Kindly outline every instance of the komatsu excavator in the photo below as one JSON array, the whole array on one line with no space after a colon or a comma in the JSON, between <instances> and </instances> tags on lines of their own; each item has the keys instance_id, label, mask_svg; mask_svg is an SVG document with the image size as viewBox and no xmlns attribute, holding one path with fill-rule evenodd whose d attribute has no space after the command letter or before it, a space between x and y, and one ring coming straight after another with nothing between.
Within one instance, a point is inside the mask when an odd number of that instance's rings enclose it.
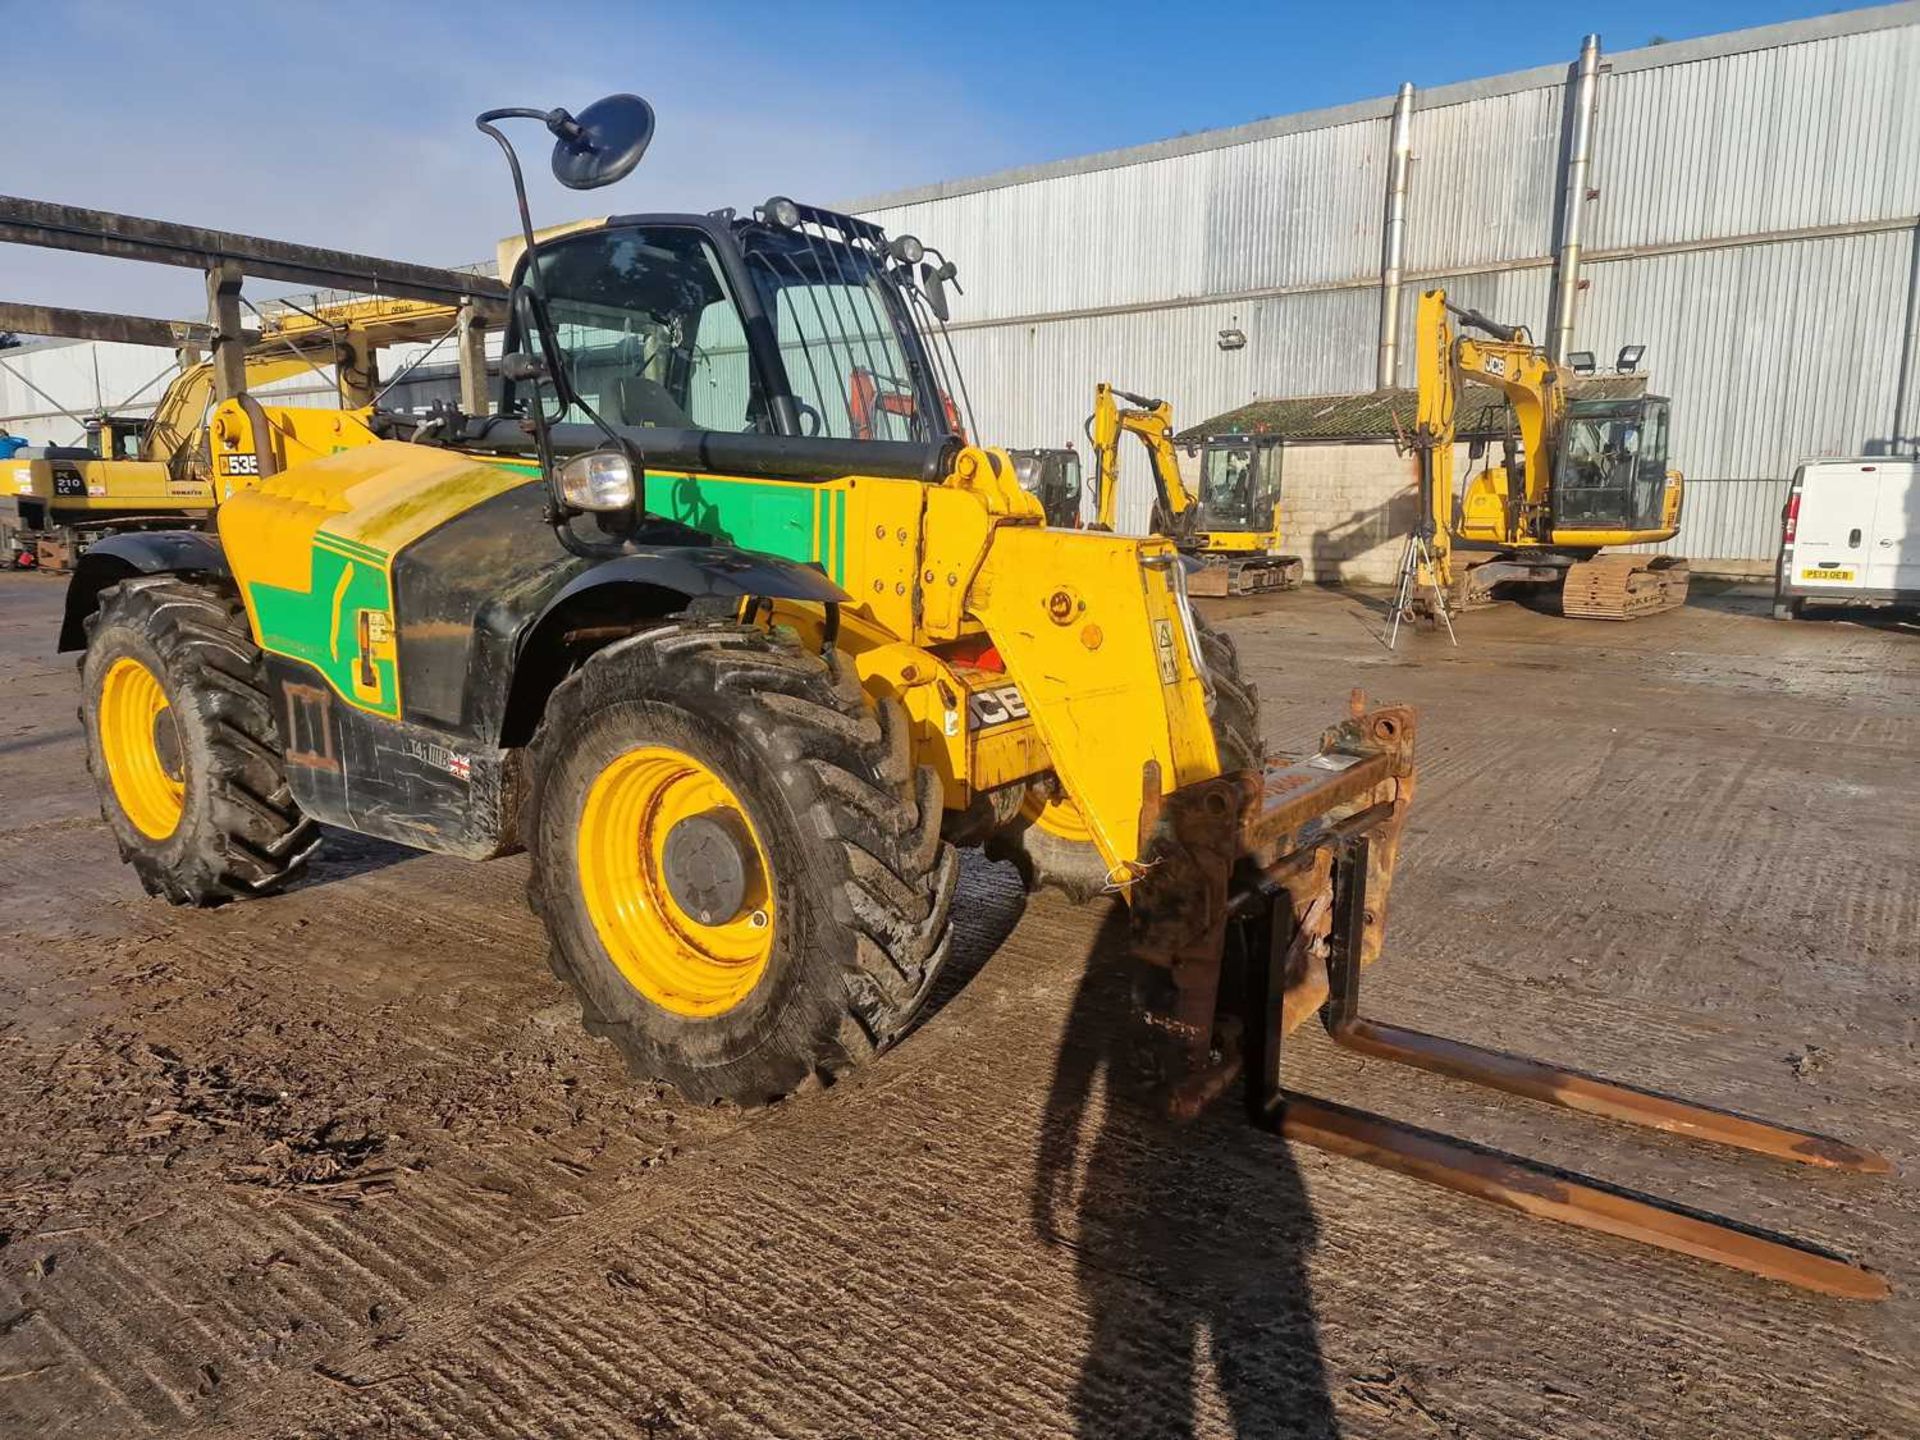
<instances>
[{"instance_id":1,"label":"komatsu excavator","mask_svg":"<svg viewBox=\"0 0 1920 1440\"><path fill-rule=\"evenodd\" d=\"M1649 395L1625 400L1568 401L1569 372L1554 363L1525 330L1452 305L1443 289L1423 293L1416 318L1418 417L1415 444L1420 457L1421 525L1430 557L1418 586L1456 610L1492 603L1507 586L1539 586L1559 589L1562 614L1579 618L1630 620L1684 605L1689 581L1686 559L1667 555L1601 554L1602 547L1664 542L1679 534L1683 481L1668 467L1669 400ZM1454 479L1455 413L1462 384L1471 379L1502 391L1515 417L1518 439L1507 441L1505 462L1470 474L1456 501ZM1456 556L1456 546L1492 552L1469 565ZM1450 319L1481 335L1457 334Z\"/></svg>"},{"instance_id":2,"label":"komatsu excavator","mask_svg":"<svg viewBox=\"0 0 1920 1440\"><path fill-rule=\"evenodd\" d=\"M206 444L206 424L214 392L213 364L202 359L182 364L147 418L102 414L87 417L85 447L28 447L0 464L0 541L13 568L66 569L88 545L107 533L205 522L216 503ZM371 296L301 308L283 304L267 312L260 335L248 348L245 379L249 390L332 366L341 407L348 410L370 406L379 388L378 351L394 345L436 340L452 328L458 313L449 305Z\"/></svg>"},{"instance_id":3,"label":"komatsu excavator","mask_svg":"<svg viewBox=\"0 0 1920 1440\"><path fill-rule=\"evenodd\" d=\"M1117 512L1120 436L1134 433L1147 450L1156 489L1152 531L1172 537L1182 554L1200 562L1187 581L1190 593L1198 595L1238 595L1297 588L1305 571L1301 557L1280 554L1278 457L1264 460L1252 447L1226 442L1203 446L1199 490L1190 490L1180 474L1169 403L1118 390L1103 382L1096 386L1094 412L1085 425L1092 448L1097 528L1112 530Z\"/></svg>"},{"instance_id":4,"label":"komatsu excavator","mask_svg":"<svg viewBox=\"0 0 1920 1440\"><path fill-rule=\"evenodd\" d=\"M1282 1084L1284 1037L1317 1012L1345 1047L1564 1106L1817 1166L1882 1170L1885 1161L1849 1145L1361 1018L1359 975L1381 953L1395 861L1414 788L1414 712L1354 699L1307 755L1269 758L1233 645L1195 615L1173 541L1052 528L1005 453L954 424L942 270L871 222L776 196L750 214L628 214L536 241L504 119L544 122L561 183L591 189L630 172L652 135L652 109L624 94L584 110L491 110L478 122L511 159L526 245L513 278L499 408L492 414L275 411L244 395L216 411L217 533L111 536L86 555L70 587L61 648L80 653L85 741L108 827L150 893L206 906L270 891L296 874L328 824L479 861L523 847L554 970L633 1069L698 1099L760 1104L845 1072L905 1034L949 955L961 847L1003 840L1034 884L1069 876L1126 905L1152 1001L1144 1018L1176 1114L1190 1114L1244 1078L1251 1118L1265 1130L1500 1203L1843 1296L1884 1295L1880 1276L1848 1260L1299 1094ZM894 438L861 438L847 376L857 361L916 403L897 407Z\"/></svg>"}]
</instances>

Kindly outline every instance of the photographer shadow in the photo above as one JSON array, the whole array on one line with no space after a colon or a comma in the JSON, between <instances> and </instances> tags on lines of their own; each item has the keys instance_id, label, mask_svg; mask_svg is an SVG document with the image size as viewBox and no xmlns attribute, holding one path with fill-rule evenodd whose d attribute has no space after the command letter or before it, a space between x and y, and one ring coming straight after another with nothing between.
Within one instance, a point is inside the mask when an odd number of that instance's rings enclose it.
<instances>
[{"instance_id":1,"label":"photographer shadow","mask_svg":"<svg viewBox=\"0 0 1920 1440\"><path fill-rule=\"evenodd\" d=\"M1305 1261L1316 1237L1314 1218L1289 1149L1246 1123L1232 1092L1198 1120L1181 1123L1165 1118L1164 1092L1155 1082L1147 1037L1130 1001L1141 967L1127 956L1125 915L1117 908L1100 932L1067 1022L1043 1119L1032 1202L1033 1225L1044 1242L1072 1250L1092 1332L1073 1400L1077 1434L1108 1439L1193 1435L1209 1377L1240 1440L1282 1436L1313 1440L1339 1434L1326 1384Z\"/></svg>"}]
</instances>

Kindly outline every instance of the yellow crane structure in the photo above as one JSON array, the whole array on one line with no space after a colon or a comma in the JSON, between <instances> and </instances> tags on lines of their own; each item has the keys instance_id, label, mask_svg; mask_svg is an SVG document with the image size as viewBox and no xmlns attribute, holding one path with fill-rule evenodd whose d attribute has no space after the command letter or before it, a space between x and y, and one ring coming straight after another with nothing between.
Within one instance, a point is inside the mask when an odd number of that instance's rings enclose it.
<instances>
[{"instance_id":1,"label":"yellow crane structure","mask_svg":"<svg viewBox=\"0 0 1920 1440\"><path fill-rule=\"evenodd\" d=\"M114 531L205 521L216 503L205 430L215 391L214 366L209 359L184 362L148 417L100 412L85 418L86 443L77 447L28 447L0 464L0 531L7 560L16 568L66 569L91 540ZM453 328L458 312L452 305L381 297L364 297L303 307L283 305L265 313L260 334L247 350L246 379L249 391L332 365L339 409L352 412L371 406L380 387L377 352L393 345L436 340Z\"/></svg>"},{"instance_id":2,"label":"yellow crane structure","mask_svg":"<svg viewBox=\"0 0 1920 1440\"><path fill-rule=\"evenodd\" d=\"M1122 391L1103 381L1096 385L1094 410L1086 426L1093 457L1093 480L1097 503L1096 528L1112 530L1116 516L1121 435L1137 435L1147 451L1157 492L1151 530L1173 539L1182 554L1201 562L1188 579L1189 592L1198 595L1239 595L1298 587L1305 569L1300 557L1279 554L1280 532L1278 455L1264 456L1258 448L1225 436L1202 444L1198 491L1188 488L1180 472L1169 402Z\"/></svg>"},{"instance_id":3,"label":"yellow crane structure","mask_svg":"<svg viewBox=\"0 0 1920 1440\"><path fill-rule=\"evenodd\" d=\"M1569 617L1628 620L1684 605L1689 571L1683 557L1601 553L1602 548L1662 542L1679 534L1684 478L1668 468L1670 402L1664 397L1568 401L1570 372L1554 363L1523 327L1504 325L1450 303L1444 290L1434 289L1420 296L1416 331L1422 537L1431 555L1418 580L1456 610L1490 603L1504 586L1558 587L1562 612ZM1491 386L1506 396L1517 430L1500 465L1484 465L1454 494L1455 416L1462 385L1470 380ZM1467 565L1456 557L1457 547L1493 552Z\"/></svg>"}]
</instances>

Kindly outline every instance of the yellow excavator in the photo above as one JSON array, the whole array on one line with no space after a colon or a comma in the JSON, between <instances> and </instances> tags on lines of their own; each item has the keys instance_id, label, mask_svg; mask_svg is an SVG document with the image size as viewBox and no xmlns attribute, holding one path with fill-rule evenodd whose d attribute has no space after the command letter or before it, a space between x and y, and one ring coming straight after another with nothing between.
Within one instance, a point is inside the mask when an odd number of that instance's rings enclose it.
<instances>
[{"instance_id":1,"label":"yellow excavator","mask_svg":"<svg viewBox=\"0 0 1920 1440\"><path fill-rule=\"evenodd\" d=\"M215 382L212 362L203 359L183 364L147 418L102 413L86 417L83 447L26 447L0 464L0 547L13 568L67 569L90 542L110 532L202 523L212 514L215 498L205 435ZM368 296L306 308L283 305L266 313L259 338L249 346L245 373L249 391L333 365L341 408L351 410L370 405L379 387L377 352L392 345L435 340L452 329L457 311L448 305Z\"/></svg>"},{"instance_id":2,"label":"yellow excavator","mask_svg":"<svg viewBox=\"0 0 1920 1440\"><path fill-rule=\"evenodd\" d=\"M1504 325L1450 303L1443 289L1424 292L1417 313L1418 420L1415 443L1420 458L1421 524L1429 555L1417 583L1454 610L1489 604L1511 586L1557 587L1563 615L1625 621L1683 606L1689 585L1687 561L1671 555L1601 554L1602 548L1663 542L1679 534L1684 480L1668 467L1669 400L1659 396L1569 401L1570 372L1554 363L1523 327ZM1462 385L1470 380L1497 388L1507 399L1517 428L1500 465L1485 465L1467 478L1456 501L1454 479L1455 414ZM1485 559L1461 564L1455 547L1490 551ZM1478 442L1472 458L1485 457Z\"/></svg>"},{"instance_id":3,"label":"yellow excavator","mask_svg":"<svg viewBox=\"0 0 1920 1440\"><path fill-rule=\"evenodd\" d=\"M1156 487L1152 531L1172 538L1182 554L1200 562L1188 579L1189 592L1198 595L1240 595L1297 588L1305 571L1301 557L1280 554L1278 455L1264 458L1257 448L1225 436L1202 446L1199 491L1189 490L1179 471L1169 402L1116 389L1104 382L1096 384L1094 412L1085 425L1093 454L1093 480L1097 504L1096 527L1111 531L1116 519L1120 436L1137 435L1147 451Z\"/></svg>"},{"instance_id":4,"label":"yellow excavator","mask_svg":"<svg viewBox=\"0 0 1920 1440\"><path fill-rule=\"evenodd\" d=\"M752 212L623 215L539 242L501 119L540 121L554 137L554 175L581 190L616 181L640 160L654 123L644 100L618 94L582 111L514 107L477 122L509 155L527 243L513 275L499 402L487 414L275 411L244 395L220 405L208 429L222 496L214 533L112 535L86 554L70 586L59 647L79 653L83 731L106 825L147 891L175 904L215 905L269 892L295 875L331 825L478 862L525 848L530 900L589 1030L692 1099L761 1104L843 1074L902 1037L941 976L960 904L957 848L1028 833L1035 796L1059 821L1021 869L1038 883L1066 868L1127 908L1142 984L1142 1058L1161 1062L1171 1111L1189 1116L1244 1079L1251 1118L1264 1130L1498 1203L1855 1299L1887 1294L1883 1277L1830 1253L1593 1184L1290 1090L1281 1079L1286 1036L1317 1013L1345 1048L1570 1108L1824 1168L1885 1170L1885 1160L1852 1146L1362 1017L1361 970L1381 955L1395 863L1415 785L1415 713L1353 697L1307 755L1271 758L1233 644L1196 614L1171 540L1052 528L1007 454L951 415L945 289L955 267L864 219L774 197ZM914 401L885 439L863 428L846 376L858 362Z\"/></svg>"}]
</instances>

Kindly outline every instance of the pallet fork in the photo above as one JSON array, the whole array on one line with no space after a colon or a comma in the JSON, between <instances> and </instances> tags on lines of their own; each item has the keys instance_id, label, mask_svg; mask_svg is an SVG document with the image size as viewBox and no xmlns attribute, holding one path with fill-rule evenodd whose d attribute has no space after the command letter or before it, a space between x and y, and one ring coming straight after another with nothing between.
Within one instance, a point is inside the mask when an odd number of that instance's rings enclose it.
<instances>
[{"instance_id":1,"label":"pallet fork","mask_svg":"<svg viewBox=\"0 0 1920 1440\"><path fill-rule=\"evenodd\" d=\"M1293 763L1270 762L1263 776L1225 777L1211 803L1204 790L1159 813L1154 888L1135 902L1135 953L1172 970L1174 1013L1149 1019L1185 1044L1188 1075L1172 1092L1174 1113L1191 1115L1244 1075L1252 1122L1274 1134L1535 1216L1631 1239L1831 1295L1873 1301L1891 1293L1881 1274L1818 1247L1288 1089L1281 1074L1287 1034L1317 1008L1332 1041L1349 1051L1580 1112L1816 1167L1866 1173L1887 1173L1886 1159L1837 1139L1760 1121L1529 1059L1365 1018L1359 1011L1361 970L1378 953L1399 832L1412 785L1412 713L1401 709L1367 710L1356 692L1353 719L1327 734L1317 755ZM1207 1022L1235 995L1241 1013L1223 1023ZM1171 898L1183 875L1188 899Z\"/></svg>"}]
</instances>

